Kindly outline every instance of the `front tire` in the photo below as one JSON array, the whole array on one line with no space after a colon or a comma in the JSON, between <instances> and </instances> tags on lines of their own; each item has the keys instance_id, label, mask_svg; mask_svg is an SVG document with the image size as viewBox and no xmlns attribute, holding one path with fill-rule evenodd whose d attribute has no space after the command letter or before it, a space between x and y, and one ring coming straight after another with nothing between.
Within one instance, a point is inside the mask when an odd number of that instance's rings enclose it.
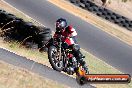
<instances>
[{"instance_id":1,"label":"front tire","mask_svg":"<svg viewBox=\"0 0 132 88\"><path fill-rule=\"evenodd\" d=\"M48 50L48 58L51 65L54 70L61 72L63 69L63 61L61 60L62 61L58 60L58 57L57 52L58 54L57 49L55 46L50 46Z\"/></svg>"}]
</instances>

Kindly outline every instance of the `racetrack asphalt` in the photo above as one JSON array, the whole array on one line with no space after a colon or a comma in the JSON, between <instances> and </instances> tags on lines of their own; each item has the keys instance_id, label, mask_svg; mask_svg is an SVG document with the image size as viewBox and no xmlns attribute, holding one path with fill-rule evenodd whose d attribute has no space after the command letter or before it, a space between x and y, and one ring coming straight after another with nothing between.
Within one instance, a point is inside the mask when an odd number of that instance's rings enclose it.
<instances>
[{"instance_id":1,"label":"racetrack asphalt","mask_svg":"<svg viewBox=\"0 0 132 88\"><path fill-rule=\"evenodd\" d=\"M82 48L88 51L94 55L100 58L107 63L111 65L117 69L123 72L123 73L127 73L132 75L132 68L131 70L132 64L132 46L130 46L116 38L102 31L98 28L93 25L92 25L81 19L80 18L73 15L48 2L48 0L3 0L10 4L36 20L40 22L46 26L52 28L50 29L55 30L54 26L55 22L58 18L62 17L66 18L69 22L71 24L75 27L78 33L78 41Z\"/></svg>"},{"instance_id":2,"label":"racetrack asphalt","mask_svg":"<svg viewBox=\"0 0 132 88\"><path fill-rule=\"evenodd\" d=\"M45 77L54 81L58 82L58 83L66 85L70 87L71 88L96 88L90 85L91 84L86 84L82 86L81 86L75 81L77 80L64 74L56 71L46 66L39 63L33 61L21 56L15 54L11 52L4 49L0 48L0 60L5 62L16 66L22 68L27 69L27 70L37 74L43 77Z\"/></svg>"}]
</instances>

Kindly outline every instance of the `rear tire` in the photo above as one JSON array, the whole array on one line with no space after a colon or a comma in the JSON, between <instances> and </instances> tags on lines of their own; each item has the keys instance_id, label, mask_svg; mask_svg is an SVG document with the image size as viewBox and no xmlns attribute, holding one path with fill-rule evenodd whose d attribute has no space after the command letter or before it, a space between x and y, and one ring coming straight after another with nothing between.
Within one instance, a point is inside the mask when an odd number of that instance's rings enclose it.
<instances>
[{"instance_id":1,"label":"rear tire","mask_svg":"<svg viewBox=\"0 0 132 88\"><path fill-rule=\"evenodd\" d=\"M79 85L83 85L87 83L87 81L85 77L78 77L77 75L76 80Z\"/></svg>"}]
</instances>

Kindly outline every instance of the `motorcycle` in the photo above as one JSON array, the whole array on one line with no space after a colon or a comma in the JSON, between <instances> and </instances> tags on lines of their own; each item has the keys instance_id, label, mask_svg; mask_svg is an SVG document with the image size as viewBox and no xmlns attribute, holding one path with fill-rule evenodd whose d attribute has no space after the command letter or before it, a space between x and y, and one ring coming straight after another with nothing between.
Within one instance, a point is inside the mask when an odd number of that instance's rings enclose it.
<instances>
[{"instance_id":1,"label":"motorcycle","mask_svg":"<svg viewBox=\"0 0 132 88\"><path fill-rule=\"evenodd\" d=\"M63 45L63 43L67 42L67 38L66 41L63 42L62 40L62 36L61 35L58 39L52 38L49 40L45 46L48 48L48 58L51 65L53 69L60 72L63 71L70 75L73 75L75 72L76 76L76 79L79 84L82 85L86 83L86 78L84 77L85 75L85 71L82 67L81 65L76 59L72 53L72 49L68 48L65 49ZM69 58L70 55L72 58Z\"/></svg>"}]
</instances>

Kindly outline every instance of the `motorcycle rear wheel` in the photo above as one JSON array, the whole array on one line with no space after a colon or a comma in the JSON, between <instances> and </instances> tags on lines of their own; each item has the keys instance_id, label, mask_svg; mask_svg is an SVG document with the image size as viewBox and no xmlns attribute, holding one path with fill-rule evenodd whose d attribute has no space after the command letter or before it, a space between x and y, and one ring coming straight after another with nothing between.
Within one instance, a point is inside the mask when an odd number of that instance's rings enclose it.
<instances>
[{"instance_id":1,"label":"motorcycle rear wheel","mask_svg":"<svg viewBox=\"0 0 132 88\"><path fill-rule=\"evenodd\" d=\"M76 76L76 80L79 85L83 85L87 83L87 81L85 77L81 76Z\"/></svg>"}]
</instances>

